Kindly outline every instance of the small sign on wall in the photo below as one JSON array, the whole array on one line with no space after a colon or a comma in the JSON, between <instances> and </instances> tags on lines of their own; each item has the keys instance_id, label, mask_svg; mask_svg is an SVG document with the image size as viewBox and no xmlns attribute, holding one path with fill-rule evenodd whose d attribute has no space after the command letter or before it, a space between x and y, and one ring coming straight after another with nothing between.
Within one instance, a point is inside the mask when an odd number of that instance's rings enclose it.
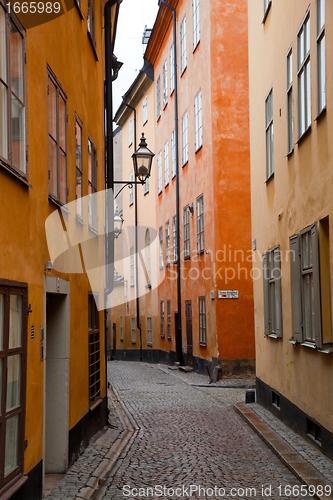
<instances>
[{"instance_id":1,"label":"small sign on wall","mask_svg":"<svg viewBox=\"0 0 333 500\"><path fill-rule=\"evenodd\" d=\"M238 290L230 291L230 290L228 291L218 291L218 298L221 299L238 299L239 295L239 294Z\"/></svg>"}]
</instances>

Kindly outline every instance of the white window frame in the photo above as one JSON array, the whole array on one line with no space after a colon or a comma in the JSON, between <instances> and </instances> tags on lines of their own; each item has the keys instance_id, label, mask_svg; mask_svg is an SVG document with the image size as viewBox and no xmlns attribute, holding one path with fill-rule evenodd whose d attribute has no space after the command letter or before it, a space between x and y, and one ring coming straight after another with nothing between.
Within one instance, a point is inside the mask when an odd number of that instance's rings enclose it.
<instances>
[{"instance_id":1,"label":"white window frame","mask_svg":"<svg viewBox=\"0 0 333 500\"><path fill-rule=\"evenodd\" d=\"M170 49L170 94L171 96L174 91L175 86L174 77L174 45L173 43Z\"/></svg>"},{"instance_id":2,"label":"white window frame","mask_svg":"<svg viewBox=\"0 0 333 500\"><path fill-rule=\"evenodd\" d=\"M149 227L146 231L146 252L147 272L147 282L148 286L151 285L151 250L150 246L151 242L150 232Z\"/></svg>"},{"instance_id":3,"label":"white window frame","mask_svg":"<svg viewBox=\"0 0 333 500\"><path fill-rule=\"evenodd\" d=\"M120 316L120 340L123 341L123 316Z\"/></svg>"},{"instance_id":4,"label":"white window frame","mask_svg":"<svg viewBox=\"0 0 333 500\"><path fill-rule=\"evenodd\" d=\"M144 183L144 195L148 194L149 192L149 177L147 176Z\"/></svg>"},{"instance_id":5,"label":"white window frame","mask_svg":"<svg viewBox=\"0 0 333 500\"><path fill-rule=\"evenodd\" d=\"M133 205L134 200L133 193L133 185L130 185L129 188L129 206ZM134 177L133 172L130 172L129 177L129 181L133 181L134 179Z\"/></svg>"},{"instance_id":6,"label":"white window frame","mask_svg":"<svg viewBox=\"0 0 333 500\"><path fill-rule=\"evenodd\" d=\"M198 301L199 303L199 344L205 346L207 342L206 325L206 297L204 296L200 296Z\"/></svg>"},{"instance_id":7,"label":"white window frame","mask_svg":"<svg viewBox=\"0 0 333 500\"><path fill-rule=\"evenodd\" d=\"M204 252L204 203L203 194L197 198L197 250L198 254Z\"/></svg>"},{"instance_id":8,"label":"white window frame","mask_svg":"<svg viewBox=\"0 0 333 500\"><path fill-rule=\"evenodd\" d=\"M184 217L184 259L186 259L190 258L190 211L188 206L184 208L184 213L183 211Z\"/></svg>"},{"instance_id":9,"label":"white window frame","mask_svg":"<svg viewBox=\"0 0 333 500\"><path fill-rule=\"evenodd\" d=\"M171 311L171 300L167 300L167 337L170 341L171 337L171 316L172 318Z\"/></svg>"},{"instance_id":10,"label":"white window frame","mask_svg":"<svg viewBox=\"0 0 333 500\"><path fill-rule=\"evenodd\" d=\"M195 50L200 41L200 0L192 0L193 14L193 51Z\"/></svg>"},{"instance_id":11,"label":"white window frame","mask_svg":"<svg viewBox=\"0 0 333 500\"><path fill-rule=\"evenodd\" d=\"M152 332L153 334L152 323L152 318L151 316L147 316L147 345L152 346L153 341L153 337Z\"/></svg>"},{"instance_id":12,"label":"white window frame","mask_svg":"<svg viewBox=\"0 0 333 500\"><path fill-rule=\"evenodd\" d=\"M181 45L180 43L181 53L181 75L183 74L187 66L187 61L186 40L186 15L185 15L182 21L180 28L180 39Z\"/></svg>"},{"instance_id":13,"label":"white window frame","mask_svg":"<svg viewBox=\"0 0 333 500\"><path fill-rule=\"evenodd\" d=\"M164 171L165 175L164 174L165 188L169 183L169 145L167 140L164 146L164 167L165 167Z\"/></svg>"},{"instance_id":14,"label":"white window frame","mask_svg":"<svg viewBox=\"0 0 333 500\"><path fill-rule=\"evenodd\" d=\"M176 226L177 217L178 216L174 215L172 221L173 240L173 261L174 263L177 262L177 224Z\"/></svg>"},{"instance_id":15,"label":"white window frame","mask_svg":"<svg viewBox=\"0 0 333 500\"><path fill-rule=\"evenodd\" d=\"M274 142L273 119L273 87L271 87L265 99L265 131L266 153L266 180L270 179L274 173Z\"/></svg>"},{"instance_id":16,"label":"white window frame","mask_svg":"<svg viewBox=\"0 0 333 500\"><path fill-rule=\"evenodd\" d=\"M196 96L195 95L194 104L195 126L195 150L197 151L201 148L203 143L202 128L202 93L200 89Z\"/></svg>"},{"instance_id":17,"label":"white window frame","mask_svg":"<svg viewBox=\"0 0 333 500\"><path fill-rule=\"evenodd\" d=\"M135 284L134 279L134 246L130 247L130 287L134 287Z\"/></svg>"},{"instance_id":18,"label":"white window frame","mask_svg":"<svg viewBox=\"0 0 333 500\"><path fill-rule=\"evenodd\" d=\"M158 154L157 160L158 172L158 194L161 194L162 190L162 154L161 150Z\"/></svg>"},{"instance_id":19,"label":"white window frame","mask_svg":"<svg viewBox=\"0 0 333 500\"><path fill-rule=\"evenodd\" d=\"M265 0L263 1L264 7L264 15L263 22L265 22L267 16L272 3L272 0Z\"/></svg>"},{"instance_id":20,"label":"white window frame","mask_svg":"<svg viewBox=\"0 0 333 500\"><path fill-rule=\"evenodd\" d=\"M156 90L157 108L157 121L160 119L161 115L161 83L160 74L157 79L156 86Z\"/></svg>"},{"instance_id":21,"label":"white window frame","mask_svg":"<svg viewBox=\"0 0 333 500\"><path fill-rule=\"evenodd\" d=\"M163 259L163 229L162 225L159 229L159 268L162 269L163 269L164 260Z\"/></svg>"},{"instance_id":22,"label":"white window frame","mask_svg":"<svg viewBox=\"0 0 333 500\"><path fill-rule=\"evenodd\" d=\"M298 139L300 139L307 131L311 126L311 76L310 53L310 42L311 38L310 33L310 10L308 10L297 33L297 70L298 92Z\"/></svg>"},{"instance_id":23,"label":"white window frame","mask_svg":"<svg viewBox=\"0 0 333 500\"><path fill-rule=\"evenodd\" d=\"M317 115L319 116L326 108L326 56L325 17L325 0L316 0L316 33L317 55Z\"/></svg>"},{"instance_id":24,"label":"white window frame","mask_svg":"<svg viewBox=\"0 0 333 500\"><path fill-rule=\"evenodd\" d=\"M128 125L128 146L130 147L133 143L133 121L132 116L129 120Z\"/></svg>"},{"instance_id":25,"label":"white window frame","mask_svg":"<svg viewBox=\"0 0 333 500\"><path fill-rule=\"evenodd\" d=\"M183 114L182 119L182 166L184 166L188 161L188 113L187 111Z\"/></svg>"},{"instance_id":26,"label":"white window frame","mask_svg":"<svg viewBox=\"0 0 333 500\"><path fill-rule=\"evenodd\" d=\"M170 264L170 256L171 252L170 243L170 225L169 221L167 221L165 227L166 248L166 266L169 266Z\"/></svg>"},{"instance_id":27,"label":"white window frame","mask_svg":"<svg viewBox=\"0 0 333 500\"><path fill-rule=\"evenodd\" d=\"M289 48L287 55L287 143L288 155L294 150L294 145L293 134L294 130L293 125L293 56L292 47Z\"/></svg>"},{"instance_id":28,"label":"white window frame","mask_svg":"<svg viewBox=\"0 0 333 500\"><path fill-rule=\"evenodd\" d=\"M281 261L280 246L278 245L271 248L264 253L262 257L263 267L264 302L264 315L265 335L274 338L282 338L282 310L281 287Z\"/></svg>"},{"instance_id":29,"label":"white window frame","mask_svg":"<svg viewBox=\"0 0 333 500\"><path fill-rule=\"evenodd\" d=\"M168 87L167 68L167 59L166 59L163 65L163 108L165 108L168 102Z\"/></svg>"},{"instance_id":30,"label":"white window frame","mask_svg":"<svg viewBox=\"0 0 333 500\"><path fill-rule=\"evenodd\" d=\"M176 175L176 158L175 139L175 130L174 130L171 135L171 152L172 170L172 180Z\"/></svg>"},{"instance_id":31,"label":"white window frame","mask_svg":"<svg viewBox=\"0 0 333 500\"><path fill-rule=\"evenodd\" d=\"M145 125L148 121L148 97L146 96L143 100L143 125Z\"/></svg>"},{"instance_id":32,"label":"white window frame","mask_svg":"<svg viewBox=\"0 0 333 500\"><path fill-rule=\"evenodd\" d=\"M160 330L161 336L163 339L165 335L164 332L165 319L164 314L164 300L161 300L160 303Z\"/></svg>"},{"instance_id":33,"label":"white window frame","mask_svg":"<svg viewBox=\"0 0 333 500\"><path fill-rule=\"evenodd\" d=\"M131 338L132 344L135 344L136 342L136 326L135 317L131 317Z\"/></svg>"}]
</instances>

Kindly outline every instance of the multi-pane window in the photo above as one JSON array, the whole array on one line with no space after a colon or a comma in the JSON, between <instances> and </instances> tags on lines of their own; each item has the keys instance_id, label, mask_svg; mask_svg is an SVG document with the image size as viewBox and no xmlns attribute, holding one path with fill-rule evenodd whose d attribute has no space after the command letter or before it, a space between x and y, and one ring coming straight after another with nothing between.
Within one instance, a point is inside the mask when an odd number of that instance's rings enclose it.
<instances>
[{"instance_id":1,"label":"multi-pane window","mask_svg":"<svg viewBox=\"0 0 333 500\"><path fill-rule=\"evenodd\" d=\"M266 179L270 178L274 171L274 149L273 144L274 146L273 139L273 89L271 89L268 94L265 101L265 123L266 145Z\"/></svg>"},{"instance_id":2,"label":"multi-pane window","mask_svg":"<svg viewBox=\"0 0 333 500\"><path fill-rule=\"evenodd\" d=\"M204 296L203 297L199 297L199 343L203 345L206 345L206 340L207 342L206 335L206 300Z\"/></svg>"},{"instance_id":3,"label":"multi-pane window","mask_svg":"<svg viewBox=\"0 0 333 500\"><path fill-rule=\"evenodd\" d=\"M159 195L162 191L162 155L161 150L158 154L157 160L158 172L158 193Z\"/></svg>"},{"instance_id":4,"label":"multi-pane window","mask_svg":"<svg viewBox=\"0 0 333 500\"><path fill-rule=\"evenodd\" d=\"M58 82L49 71L48 74L48 154L49 176L49 194L55 200L64 204L67 202L67 122L66 97Z\"/></svg>"},{"instance_id":5,"label":"multi-pane window","mask_svg":"<svg viewBox=\"0 0 333 500\"><path fill-rule=\"evenodd\" d=\"M325 0L317 0L317 31L316 35L317 49L317 113L319 114L326 106L326 60L325 37Z\"/></svg>"},{"instance_id":6,"label":"multi-pane window","mask_svg":"<svg viewBox=\"0 0 333 500\"><path fill-rule=\"evenodd\" d=\"M161 226L159 229L159 265L160 269L163 269L163 229Z\"/></svg>"},{"instance_id":7,"label":"multi-pane window","mask_svg":"<svg viewBox=\"0 0 333 500\"><path fill-rule=\"evenodd\" d=\"M165 179L164 177L165 182L165 186L167 186L169 183L169 153L168 142L167 140L164 146L164 159L165 175Z\"/></svg>"},{"instance_id":8,"label":"multi-pane window","mask_svg":"<svg viewBox=\"0 0 333 500\"><path fill-rule=\"evenodd\" d=\"M97 229L97 153L96 148L94 144L90 138L88 138L88 224L93 228Z\"/></svg>"},{"instance_id":9,"label":"multi-pane window","mask_svg":"<svg viewBox=\"0 0 333 500\"><path fill-rule=\"evenodd\" d=\"M148 100L147 95L143 100L143 126L148 120Z\"/></svg>"},{"instance_id":10,"label":"multi-pane window","mask_svg":"<svg viewBox=\"0 0 333 500\"><path fill-rule=\"evenodd\" d=\"M273 337L282 337L282 321L281 298L281 268L280 247L278 246L272 248L263 254L263 272L264 294L264 315L265 335Z\"/></svg>"},{"instance_id":11,"label":"multi-pane window","mask_svg":"<svg viewBox=\"0 0 333 500\"><path fill-rule=\"evenodd\" d=\"M195 125L195 146L196 152L202 145L203 140L202 137L202 96L201 89L195 97L194 103Z\"/></svg>"},{"instance_id":12,"label":"multi-pane window","mask_svg":"<svg viewBox=\"0 0 333 500\"><path fill-rule=\"evenodd\" d=\"M165 229L166 245L166 265L169 265L170 263L170 255L171 251L170 246L170 225L168 220L166 223Z\"/></svg>"},{"instance_id":13,"label":"multi-pane window","mask_svg":"<svg viewBox=\"0 0 333 500\"><path fill-rule=\"evenodd\" d=\"M99 312L96 306L95 300L93 295L89 293L88 300L88 324L89 346L89 403L91 405L100 398L100 344L99 321Z\"/></svg>"},{"instance_id":14,"label":"multi-pane window","mask_svg":"<svg viewBox=\"0 0 333 500\"><path fill-rule=\"evenodd\" d=\"M129 204L130 206L133 205L133 185L132 183L129 187ZM133 172L130 172L129 177L129 181L133 181Z\"/></svg>"},{"instance_id":15,"label":"multi-pane window","mask_svg":"<svg viewBox=\"0 0 333 500\"><path fill-rule=\"evenodd\" d=\"M188 115L187 110L182 117L182 165L184 166L188 161Z\"/></svg>"},{"instance_id":16,"label":"multi-pane window","mask_svg":"<svg viewBox=\"0 0 333 500\"><path fill-rule=\"evenodd\" d=\"M15 20L11 14L7 14L1 3L0 5L0 159L2 158L5 164L15 168L21 174L27 174L26 157L26 126L25 105L26 101L25 84L25 32L18 22Z\"/></svg>"},{"instance_id":17,"label":"multi-pane window","mask_svg":"<svg viewBox=\"0 0 333 500\"><path fill-rule=\"evenodd\" d=\"M186 40L186 16L185 16L181 24L180 31L180 37L181 47L180 45L181 53L181 74L185 71L187 64Z\"/></svg>"},{"instance_id":18,"label":"multi-pane window","mask_svg":"<svg viewBox=\"0 0 333 500\"><path fill-rule=\"evenodd\" d=\"M135 317L131 317L131 338L132 344L135 344L136 342L136 330Z\"/></svg>"},{"instance_id":19,"label":"multi-pane window","mask_svg":"<svg viewBox=\"0 0 333 500\"><path fill-rule=\"evenodd\" d=\"M160 327L161 337L164 337L164 301L160 301Z\"/></svg>"},{"instance_id":20,"label":"multi-pane window","mask_svg":"<svg viewBox=\"0 0 333 500\"><path fill-rule=\"evenodd\" d=\"M0 287L0 437L0 495L2 499L2 489L17 476L23 473L25 394L26 376L27 310L27 293L25 288L17 288L13 286L7 287Z\"/></svg>"},{"instance_id":21,"label":"multi-pane window","mask_svg":"<svg viewBox=\"0 0 333 500\"><path fill-rule=\"evenodd\" d=\"M160 118L161 114L161 83L160 76L158 76L156 86L157 107L157 120Z\"/></svg>"},{"instance_id":22,"label":"multi-pane window","mask_svg":"<svg viewBox=\"0 0 333 500\"><path fill-rule=\"evenodd\" d=\"M192 0L193 6L193 49L195 49L198 44L200 40L200 0Z\"/></svg>"},{"instance_id":23,"label":"multi-pane window","mask_svg":"<svg viewBox=\"0 0 333 500\"><path fill-rule=\"evenodd\" d=\"M144 183L144 194L147 194L149 191L149 177L147 176Z\"/></svg>"},{"instance_id":24,"label":"multi-pane window","mask_svg":"<svg viewBox=\"0 0 333 500\"><path fill-rule=\"evenodd\" d=\"M201 195L197 200L197 252L200 253L204 251L204 208L203 195Z\"/></svg>"},{"instance_id":25,"label":"multi-pane window","mask_svg":"<svg viewBox=\"0 0 333 500\"><path fill-rule=\"evenodd\" d=\"M184 258L186 258L190 257L190 214L189 207L184 208Z\"/></svg>"},{"instance_id":26,"label":"multi-pane window","mask_svg":"<svg viewBox=\"0 0 333 500\"><path fill-rule=\"evenodd\" d=\"M151 316L147 316L147 343L148 345L152 345L153 340L152 335L152 318Z\"/></svg>"},{"instance_id":27,"label":"multi-pane window","mask_svg":"<svg viewBox=\"0 0 333 500\"><path fill-rule=\"evenodd\" d=\"M171 150L172 168L172 177L173 179L176 175L176 158L175 139L175 131L173 131L171 137Z\"/></svg>"},{"instance_id":28,"label":"multi-pane window","mask_svg":"<svg viewBox=\"0 0 333 500\"><path fill-rule=\"evenodd\" d=\"M123 341L123 316L120 316L120 340Z\"/></svg>"},{"instance_id":29,"label":"multi-pane window","mask_svg":"<svg viewBox=\"0 0 333 500\"><path fill-rule=\"evenodd\" d=\"M311 125L311 89L310 66L310 12L308 12L297 34L297 68L298 90L298 137L300 138Z\"/></svg>"},{"instance_id":30,"label":"multi-pane window","mask_svg":"<svg viewBox=\"0 0 333 500\"><path fill-rule=\"evenodd\" d=\"M96 47L95 32L95 0L88 0L87 5L87 29L88 35L94 47Z\"/></svg>"},{"instance_id":31,"label":"multi-pane window","mask_svg":"<svg viewBox=\"0 0 333 500\"><path fill-rule=\"evenodd\" d=\"M292 47L287 54L287 123L288 145L288 153L293 152L293 75L292 70L293 66L292 61L293 63L292 54Z\"/></svg>"},{"instance_id":32,"label":"multi-pane window","mask_svg":"<svg viewBox=\"0 0 333 500\"><path fill-rule=\"evenodd\" d=\"M293 320L294 340L300 343L304 342L312 344L320 348L322 347L321 302L321 292L319 262L319 242L317 225L316 223L301 231L299 235L295 235L290 238L291 258L292 303L293 307Z\"/></svg>"},{"instance_id":33,"label":"multi-pane window","mask_svg":"<svg viewBox=\"0 0 333 500\"><path fill-rule=\"evenodd\" d=\"M76 173L76 184L75 188L76 212L77 216L81 218L83 217L83 199L82 201L83 193L83 187L82 180L83 182L82 161L82 125L80 121L76 117L75 128L75 135L76 153L75 157Z\"/></svg>"},{"instance_id":34,"label":"multi-pane window","mask_svg":"<svg viewBox=\"0 0 333 500\"><path fill-rule=\"evenodd\" d=\"M172 223L173 241L173 262L176 262L177 260L177 226L176 222L177 220L177 215L173 216Z\"/></svg>"},{"instance_id":35,"label":"multi-pane window","mask_svg":"<svg viewBox=\"0 0 333 500\"><path fill-rule=\"evenodd\" d=\"M130 147L133 143L133 121L131 117L128 123L128 144Z\"/></svg>"},{"instance_id":36,"label":"multi-pane window","mask_svg":"<svg viewBox=\"0 0 333 500\"><path fill-rule=\"evenodd\" d=\"M151 230L147 229L146 234L146 252L147 272L147 282L149 286L151 283L151 250L150 246L151 240L150 231Z\"/></svg>"},{"instance_id":37,"label":"multi-pane window","mask_svg":"<svg viewBox=\"0 0 333 500\"><path fill-rule=\"evenodd\" d=\"M272 0L264 0L264 19L265 19L268 13L268 11L271 5Z\"/></svg>"},{"instance_id":38,"label":"multi-pane window","mask_svg":"<svg viewBox=\"0 0 333 500\"><path fill-rule=\"evenodd\" d=\"M170 49L170 96L174 90L175 86L174 77L175 77L174 68L174 45L173 43Z\"/></svg>"},{"instance_id":39,"label":"multi-pane window","mask_svg":"<svg viewBox=\"0 0 333 500\"><path fill-rule=\"evenodd\" d=\"M130 247L130 286L133 287L134 287L134 247Z\"/></svg>"},{"instance_id":40,"label":"multi-pane window","mask_svg":"<svg viewBox=\"0 0 333 500\"><path fill-rule=\"evenodd\" d=\"M168 101L168 88L167 69L167 61L166 59L163 65L163 107L165 107Z\"/></svg>"},{"instance_id":41,"label":"multi-pane window","mask_svg":"<svg viewBox=\"0 0 333 500\"><path fill-rule=\"evenodd\" d=\"M168 300L167 303L167 338L170 339L171 339L171 300Z\"/></svg>"}]
</instances>

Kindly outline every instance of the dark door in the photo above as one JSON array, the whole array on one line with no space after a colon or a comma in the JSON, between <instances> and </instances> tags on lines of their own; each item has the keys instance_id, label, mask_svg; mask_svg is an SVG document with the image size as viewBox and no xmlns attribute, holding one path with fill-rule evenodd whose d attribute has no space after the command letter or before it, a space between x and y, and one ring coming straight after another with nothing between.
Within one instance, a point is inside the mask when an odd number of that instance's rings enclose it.
<instances>
[{"instance_id":1,"label":"dark door","mask_svg":"<svg viewBox=\"0 0 333 500\"><path fill-rule=\"evenodd\" d=\"M112 355L112 359L115 359L116 357L116 323L113 323L113 342Z\"/></svg>"},{"instance_id":2,"label":"dark door","mask_svg":"<svg viewBox=\"0 0 333 500\"><path fill-rule=\"evenodd\" d=\"M187 342L187 364L193 366L193 351L192 330L192 312L191 301L185 301L186 315L186 320Z\"/></svg>"}]
</instances>

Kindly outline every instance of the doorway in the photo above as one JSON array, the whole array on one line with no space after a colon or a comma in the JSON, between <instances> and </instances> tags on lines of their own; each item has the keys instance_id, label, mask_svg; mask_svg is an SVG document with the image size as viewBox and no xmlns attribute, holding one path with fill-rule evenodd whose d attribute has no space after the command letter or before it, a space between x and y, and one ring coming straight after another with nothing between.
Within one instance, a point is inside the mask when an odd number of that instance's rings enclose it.
<instances>
[{"instance_id":1,"label":"doorway","mask_svg":"<svg viewBox=\"0 0 333 500\"><path fill-rule=\"evenodd\" d=\"M185 301L186 319L187 344L187 361L188 365L193 366L193 350L192 329L192 310L191 301L189 300L190 301Z\"/></svg>"}]
</instances>

